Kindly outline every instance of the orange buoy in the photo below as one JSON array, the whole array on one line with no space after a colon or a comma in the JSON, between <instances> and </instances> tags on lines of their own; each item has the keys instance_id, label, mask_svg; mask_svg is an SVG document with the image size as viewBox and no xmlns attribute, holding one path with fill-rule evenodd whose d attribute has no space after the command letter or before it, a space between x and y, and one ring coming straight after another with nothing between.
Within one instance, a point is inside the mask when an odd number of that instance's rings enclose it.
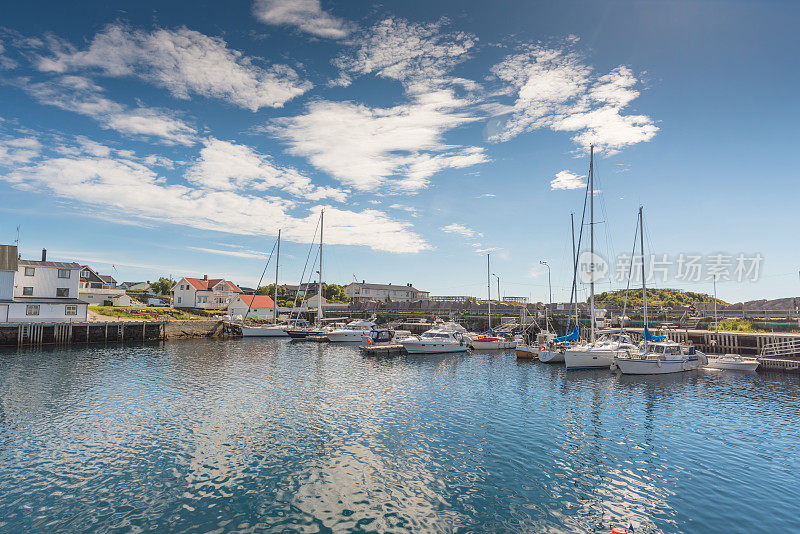
<instances>
[{"instance_id":1,"label":"orange buoy","mask_svg":"<svg viewBox=\"0 0 800 534\"><path fill-rule=\"evenodd\" d=\"M626 529L619 527L613 527L611 533L614 534L628 534L628 532Z\"/></svg>"}]
</instances>

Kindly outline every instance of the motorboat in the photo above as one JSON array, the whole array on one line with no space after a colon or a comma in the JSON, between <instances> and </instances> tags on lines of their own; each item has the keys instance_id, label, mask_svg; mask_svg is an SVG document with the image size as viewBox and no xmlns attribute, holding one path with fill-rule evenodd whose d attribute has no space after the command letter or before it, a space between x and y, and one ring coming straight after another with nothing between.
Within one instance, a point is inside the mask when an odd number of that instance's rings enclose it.
<instances>
[{"instance_id":1,"label":"motorboat","mask_svg":"<svg viewBox=\"0 0 800 534\"><path fill-rule=\"evenodd\" d=\"M647 350L637 351L627 349L617 354L614 364L623 374L634 375L665 374L689 371L695 370L706 364L708 360L702 352L696 351L694 346L686 346L673 341L658 341L644 344Z\"/></svg>"},{"instance_id":2,"label":"motorboat","mask_svg":"<svg viewBox=\"0 0 800 534\"><path fill-rule=\"evenodd\" d=\"M336 328L324 334L330 342L361 342L363 337L376 328L374 320L356 320L348 323L342 328Z\"/></svg>"},{"instance_id":3,"label":"motorboat","mask_svg":"<svg viewBox=\"0 0 800 534\"><path fill-rule=\"evenodd\" d=\"M452 323L446 323L446 324L435 327L425 332L419 336L411 336L400 341L407 352L411 354L422 353L437 353L466 352L469 348L469 339L465 334L465 329Z\"/></svg>"},{"instance_id":4,"label":"motorboat","mask_svg":"<svg viewBox=\"0 0 800 534\"><path fill-rule=\"evenodd\" d=\"M514 341L509 341L504 338L493 336L481 335L472 339L471 344L472 348L478 350L492 350L515 349L518 344Z\"/></svg>"},{"instance_id":5,"label":"motorboat","mask_svg":"<svg viewBox=\"0 0 800 534\"><path fill-rule=\"evenodd\" d=\"M271 324L267 325L241 325L242 337L289 337L287 330L287 325L278 325Z\"/></svg>"},{"instance_id":6,"label":"motorboat","mask_svg":"<svg viewBox=\"0 0 800 534\"><path fill-rule=\"evenodd\" d=\"M707 355L708 361L706 365L707 368L724 370L730 370L747 371L751 372L756 370L761 363L755 359L744 358L737 354L725 354L723 355Z\"/></svg>"},{"instance_id":7,"label":"motorboat","mask_svg":"<svg viewBox=\"0 0 800 534\"><path fill-rule=\"evenodd\" d=\"M563 353L563 359L567 369L577 369L608 368L614 363L615 353L626 350L636 350L637 346L631 339L629 335L621 332L610 332L605 334L601 334L598 340L594 343L579 345L565 349Z\"/></svg>"},{"instance_id":8,"label":"motorboat","mask_svg":"<svg viewBox=\"0 0 800 534\"><path fill-rule=\"evenodd\" d=\"M363 333L360 341L366 346L373 345L388 344L392 342L395 335L394 331L380 328L376 328Z\"/></svg>"}]
</instances>

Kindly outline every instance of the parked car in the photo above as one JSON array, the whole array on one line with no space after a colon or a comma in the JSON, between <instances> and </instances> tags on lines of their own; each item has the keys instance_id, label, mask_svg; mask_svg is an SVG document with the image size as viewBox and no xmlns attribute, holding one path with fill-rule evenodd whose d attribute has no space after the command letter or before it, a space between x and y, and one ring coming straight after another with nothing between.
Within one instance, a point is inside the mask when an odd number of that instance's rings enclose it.
<instances>
[{"instance_id":1,"label":"parked car","mask_svg":"<svg viewBox=\"0 0 800 534\"><path fill-rule=\"evenodd\" d=\"M149 298L147 302L147 306L150 307L166 307L169 305L162 300L157 298Z\"/></svg>"}]
</instances>

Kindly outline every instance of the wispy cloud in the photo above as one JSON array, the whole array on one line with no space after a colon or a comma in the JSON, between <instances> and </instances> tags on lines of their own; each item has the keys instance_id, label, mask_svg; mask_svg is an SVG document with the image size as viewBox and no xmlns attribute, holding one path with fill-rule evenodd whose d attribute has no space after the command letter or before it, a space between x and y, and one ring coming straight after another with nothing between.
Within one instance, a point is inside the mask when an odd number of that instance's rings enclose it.
<instances>
[{"instance_id":1,"label":"wispy cloud","mask_svg":"<svg viewBox=\"0 0 800 534\"><path fill-rule=\"evenodd\" d=\"M50 54L39 58L38 67L42 71L60 73L79 70L98 70L108 77L136 77L164 88L177 98L189 99L192 94L222 99L241 107L255 111L263 107L280 107L286 102L310 90L313 84L301 79L295 70L287 65L276 64L266 67L258 66L254 59L228 47L224 40L184 28L174 30L160 29L150 32L135 30L120 24L111 24L95 36L88 48L80 51L64 40L50 39Z\"/></svg>"},{"instance_id":2,"label":"wispy cloud","mask_svg":"<svg viewBox=\"0 0 800 534\"><path fill-rule=\"evenodd\" d=\"M441 228L442 232L458 235L463 237L473 239L471 238L482 237L482 234L476 231L471 228L459 223L452 223L448 225Z\"/></svg>"},{"instance_id":3,"label":"wispy cloud","mask_svg":"<svg viewBox=\"0 0 800 534\"><path fill-rule=\"evenodd\" d=\"M64 147L55 154L41 154L22 165L9 166L0 160L0 178L18 189L48 194L80 204L106 216L120 215L144 221L182 225L205 230L244 235L273 235L282 227L284 236L288 241L307 242L312 239L322 207L326 209L326 244L361 245L378 250L399 253L412 253L432 248L429 244L412 230L409 223L394 220L381 211L369 209L358 212L320 205L309 208L299 215L294 201L272 196L260 196L251 191L218 190L200 185L193 186L171 183L128 151L85 145Z\"/></svg>"},{"instance_id":4,"label":"wispy cloud","mask_svg":"<svg viewBox=\"0 0 800 534\"><path fill-rule=\"evenodd\" d=\"M524 45L520 52L508 56L500 63L492 67L492 72L506 85L506 91L515 98L508 111L509 117L499 126L491 137L492 141L505 141L526 131L547 128L557 131L574 132L573 140L583 148L593 143L601 150L612 153L632 144L649 141L659 129L647 115L624 115L623 111L640 93L635 88L639 81L628 66L619 66L606 75L596 75L580 56L568 48L577 41L573 39L562 48L549 48L538 45Z\"/></svg>"},{"instance_id":5,"label":"wispy cloud","mask_svg":"<svg viewBox=\"0 0 800 534\"><path fill-rule=\"evenodd\" d=\"M265 259L269 257L268 253L254 251L244 250L218 249L191 246L188 249L207 253L234 257L254 259Z\"/></svg>"},{"instance_id":6,"label":"wispy cloud","mask_svg":"<svg viewBox=\"0 0 800 534\"><path fill-rule=\"evenodd\" d=\"M257 19L267 24L292 26L303 32L326 38L341 39L348 36L350 32L354 29L354 25L332 15L321 8L320 0L256 0L253 6L253 12Z\"/></svg>"},{"instance_id":7,"label":"wispy cloud","mask_svg":"<svg viewBox=\"0 0 800 534\"><path fill-rule=\"evenodd\" d=\"M317 101L309 104L305 114L279 119L265 130L288 142L290 153L308 158L309 162L319 169L329 173L346 185L362 191L374 191L383 185L399 191L415 191L428 187L430 177L446 168L463 168L490 161L483 147L454 145L445 142L443 136L445 132L480 119L461 110L468 103L460 100L448 89L417 96L411 103L387 108L374 108L350 102Z\"/></svg>"},{"instance_id":8,"label":"wispy cloud","mask_svg":"<svg viewBox=\"0 0 800 534\"><path fill-rule=\"evenodd\" d=\"M35 98L38 102L93 118L104 128L112 129L129 136L137 136L154 137L166 143L188 145L195 144L197 131L180 119L162 110L140 106L134 109L130 109L104 96L102 88L89 79L81 76L67 75L44 82L32 82L25 78L19 78L14 83Z\"/></svg>"}]
</instances>

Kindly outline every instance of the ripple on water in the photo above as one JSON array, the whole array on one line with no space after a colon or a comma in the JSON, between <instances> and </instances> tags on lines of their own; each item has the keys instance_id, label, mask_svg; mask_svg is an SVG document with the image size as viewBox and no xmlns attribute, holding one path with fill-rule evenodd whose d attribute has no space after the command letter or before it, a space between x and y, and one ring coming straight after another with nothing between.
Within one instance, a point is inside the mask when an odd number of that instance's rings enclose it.
<instances>
[{"instance_id":1,"label":"ripple on water","mask_svg":"<svg viewBox=\"0 0 800 534\"><path fill-rule=\"evenodd\" d=\"M5 352L0 359L0 531L88 530L125 531L148 529L187 531L532 531L608 532L612 526L634 522L638 532L791 530L796 527L793 498L800 489L796 473L800 466L799 433L794 419L800 405L798 377L705 372L657 377L617 377L606 371L566 372L562 367L515 361L513 353L366 358L351 346L287 343L278 339L188 342L159 346L83 348Z\"/></svg>"}]
</instances>

